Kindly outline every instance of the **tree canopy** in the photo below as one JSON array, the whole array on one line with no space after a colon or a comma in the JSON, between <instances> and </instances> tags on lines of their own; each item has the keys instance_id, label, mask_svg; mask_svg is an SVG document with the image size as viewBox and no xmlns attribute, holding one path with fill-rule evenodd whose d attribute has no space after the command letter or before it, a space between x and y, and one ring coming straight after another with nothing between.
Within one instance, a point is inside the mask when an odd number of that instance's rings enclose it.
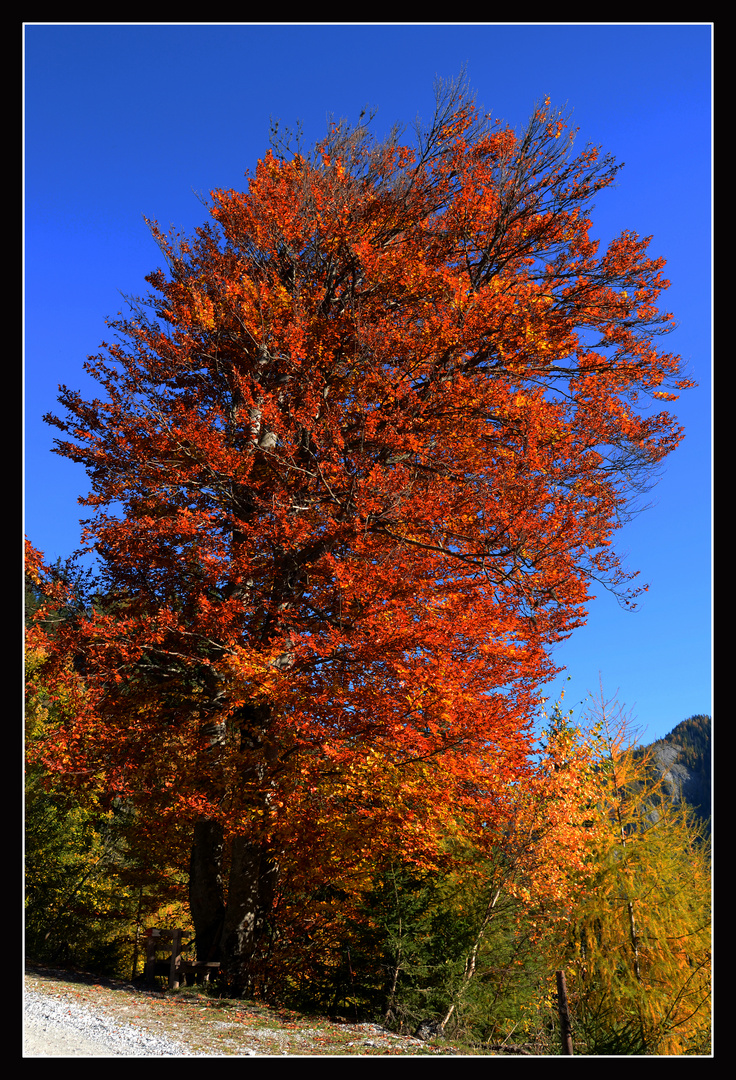
<instances>
[{"instance_id":1,"label":"tree canopy","mask_svg":"<svg viewBox=\"0 0 736 1080\"><path fill-rule=\"evenodd\" d=\"M217 874L201 891L204 921L225 918L217 940L235 985L243 987L278 935L279 888L297 879L306 898L349 867L357 889L365 864L389 849L424 866L440 858L451 818L487 830L504 817L505 793L529 773L531 728L542 686L556 671L549 649L583 623L594 583L604 583L631 606L637 593L612 544L629 506L683 436L674 416L649 406L688 386L680 359L655 344L674 323L658 306L664 261L648 254L649 239L626 231L601 252L591 233L592 199L612 183L620 166L593 146L577 151L566 117L544 100L520 135L478 111L461 82L439 88L434 120L406 143L398 131L377 142L366 125L335 124L309 153L274 145L241 191L212 191L208 221L189 238L149 223L166 265L147 277L152 291L111 324L116 337L85 365L101 389L94 401L62 386L56 452L84 466L90 483L83 543L99 560L98 602L57 628L48 664L84 677L76 713L35 748L52 769L104 776L109 796L149 806L161 821L207 822L232 844L226 916Z\"/></svg>"}]
</instances>

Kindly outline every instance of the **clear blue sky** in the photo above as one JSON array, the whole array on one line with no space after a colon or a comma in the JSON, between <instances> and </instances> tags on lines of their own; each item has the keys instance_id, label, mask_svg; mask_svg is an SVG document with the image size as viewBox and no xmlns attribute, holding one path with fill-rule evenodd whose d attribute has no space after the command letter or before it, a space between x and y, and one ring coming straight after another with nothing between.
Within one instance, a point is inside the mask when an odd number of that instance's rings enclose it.
<instances>
[{"instance_id":1,"label":"clear blue sky","mask_svg":"<svg viewBox=\"0 0 736 1080\"><path fill-rule=\"evenodd\" d=\"M547 690L553 698L563 686L572 708L599 682L632 710L649 742L694 713L711 712L711 25L530 24L288 25L283 24L119 25L26 24L25 35L25 532L50 560L71 554L79 540L77 495L87 492L85 470L50 453L55 431L40 418L56 408L57 384L94 392L81 367L107 335L104 319L124 309L123 296L147 291L144 276L162 261L142 216L190 231L206 217L197 193L240 186L268 147L270 117L290 126L302 122L306 146L324 134L328 115L355 120L364 106L377 107L376 132L432 114L434 78L454 78L464 65L480 105L518 128L544 96L571 109L581 144L593 142L626 163L615 188L601 195L593 215L594 232L604 243L625 228L654 237L650 251L667 259L671 286L663 301L679 322L666 347L683 355L698 385L673 406L688 433L652 495L652 507L619 532L619 547L650 588L637 614L626 613L603 589L591 605L589 620L555 655L567 672Z\"/></svg>"}]
</instances>

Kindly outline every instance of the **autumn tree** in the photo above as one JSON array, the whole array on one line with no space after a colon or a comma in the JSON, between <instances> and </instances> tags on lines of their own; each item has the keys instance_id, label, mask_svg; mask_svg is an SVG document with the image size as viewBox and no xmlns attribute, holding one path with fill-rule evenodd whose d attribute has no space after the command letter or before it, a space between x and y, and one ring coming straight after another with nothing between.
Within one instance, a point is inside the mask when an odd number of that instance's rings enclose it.
<instances>
[{"instance_id":1,"label":"autumn tree","mask_svg":"<svg viewBox=\"0 0 736 1080\"><path fill-rule=\"evenodd\" d=\"M309 153L276 145L259 162L244 191L213 191L208 221L190 238L151 227L166 265L148 277L152 292L111 325L118 337L85 365L102 392L94 401L62 386L56 452L84 466L90 482L83 542L97 556L105 605L64 629L57 654L74 657L91 693L74 721L55 733L43 753L101 771L110 792L193 827L191 907L204 952L222 955L232 988L252 990L279 935L280 890L290 874L303 879L382 846L420 864L432 860L445 817L466 804L492 811L503 784L523 776L540 685L556 671L548 650L584 622L593 582L602 582L631 604L634 594L611 544L629 502L682 437L673 416L647 406L686 386L679 359L654 344L673 320L657 308L664 262L647 254L648 240L626 231L599 253L589 216L593 198L613 182L619 166L592 146L576 152L566 117L544 100L520 135L478 110L461 81L439 88L435 116L408 141L397 131L377 142L366 125L335 124Z\"/></svg>"},{"instance_id":2,"label":"autumn tree","mask_svg":"<svg viewBox=\"0 0 736 1080\"><path fill-rule=\"evenodd\" d=\"M581 872L585 871L601 825L592 812L597 794L597 740L571 723L571 714L562 712L562 698L551 710L537 748L535 765L521 783L509 785L488 821L488 804L481 799L478 812L487 820L475 819L472 806L456 817L444 843L453 856L442 871L426 875L419 887L397 888L395 868L388 877L396 900L392 932L387 942L391 950L393 976L388 997L389 1014L404 1021L423 999L424 1013L417 1017L435 1037L464 1031L483 1041L503 1041L502 1024L527 996L528 1017L517 1011L513 1025L517 1041L528 1042L527 1020L534 1023L531 994L549 973L545 966L550 940L557 942L579 892ZM409 907L421 899L426 907L415 920L407 917ZM421 956L421 963L412 962L412 954Z\"/></svg>"},{"instance_id":3,"label":"autumn tree","mask_svg":"<svg viewBox=\"0 0 736 1080\"><path fill-rule=\"evenodd\" d=\"M651 751L637 747L632 722L616 699L606 700L602 693L587 714L598 730L595 818L587 860L568 912L570 932L556 959L566 958L568 992L573 1003L576 1045L593 1054L709 1054L711 1034L711 880L710 847L705 825L686 804L674 802L660 772L653 767Z\"/></svg>"},{"instance_id":4,"label":"autumn tree","mask_svg":"<svg viewBox=\"0 0 736 1080\"><path fill-rule=\"evenodd\" d=\"M27 755L24 798L25 925L25 953L31 960L78 965L104 974L136 973L135 942L145 920L175 917L186 926L189 914L181 911L182 837L162 830L160 821L144 821L131 804L108 798L104 772L85 768L76 772L61 752L44 761L36 748L49 745L59 731L68 728L84 705L85 683L68 656L63 678L47 681L45 676L60 628L77 618L89 600L90 575L67 562L44 568L39 553L27 544L26 565L25 743Z\"/></svg>"}]
</instances>

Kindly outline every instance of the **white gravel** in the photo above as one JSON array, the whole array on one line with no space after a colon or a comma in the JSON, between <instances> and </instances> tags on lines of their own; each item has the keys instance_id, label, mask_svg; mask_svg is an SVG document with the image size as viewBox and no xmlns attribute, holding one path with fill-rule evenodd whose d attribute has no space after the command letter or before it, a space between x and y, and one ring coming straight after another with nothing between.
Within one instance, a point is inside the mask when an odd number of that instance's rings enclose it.
<instances>
[{"instance_id":1,"label":"white gravel","mask_svg":"<svg viewBox=\"0 0 736 1080\"><path fill-rule=\"evenodd\" d=\"M189 1048L166 1038L157 1037L142 1029L115 1021L99 1013L95 1013L84 1006L27 990L24 997L23 1057L66 1057L161 1056L172 1057L195 1056Z\"/></svg>"}]
</instances>

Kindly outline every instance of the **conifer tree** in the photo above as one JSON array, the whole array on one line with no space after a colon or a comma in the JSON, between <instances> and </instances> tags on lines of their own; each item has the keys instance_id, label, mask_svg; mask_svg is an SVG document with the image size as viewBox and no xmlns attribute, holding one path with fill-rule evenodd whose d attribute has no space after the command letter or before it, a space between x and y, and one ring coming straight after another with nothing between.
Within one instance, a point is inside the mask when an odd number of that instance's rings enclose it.
<instances>
[{"instance_id":1,"label":"conifer tree","mask_svg":"<svg viewBox=\"0 0 736 1080\"><path fill-rule=\"evenodd\" d=\"M653 783L649 755L633 752L631 724L615 700L605 701L602 695L590 712L598 727L600 753L596 773L598 789L596 812L598 823L585 872L578 876L578 902L569 913L571 932L567 944L567 985L574 1011L574 1040L592 1054L708 1054L710 1046L711 892L709 845L702 825L684 804L672 804L660 780Z\"/></svg>"}]
</instances>

